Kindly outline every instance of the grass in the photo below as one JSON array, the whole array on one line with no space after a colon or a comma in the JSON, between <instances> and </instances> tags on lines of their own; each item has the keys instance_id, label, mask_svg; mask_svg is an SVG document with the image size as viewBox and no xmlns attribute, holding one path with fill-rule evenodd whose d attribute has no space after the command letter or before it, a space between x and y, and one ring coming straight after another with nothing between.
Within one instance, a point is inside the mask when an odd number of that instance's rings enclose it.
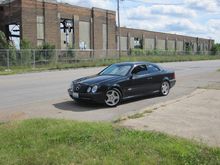
<instances>
[{"instance_id":1,"label":"grass","mask_svg":"<svg viewBox=\"0 0 220 165\"><path fill-rule=\"evenodd\" d=\"M2 67L0 69L0 75L6 75L22 73L29 72L36 72L48 70L55 70L75 68L89 67L104 66L114 63L118 62L131 61L147 61L156 63L169 62L191 61L208 60L213 60L220 59L220 56L208 55L159 55L150 55L148 56L131 56L121 57L121 59L112 59L106 60L108 59L95 60L83 61L76 63L63 63L44 65L38 66L34 69L30 66L22 66L24 67L12 66L10 67L10 71L5 71L6 68Z\"/></svg>"},{"instance_id":2,"label":"grass","mask_svg":"<svg viewBox=\"0 0 220 165\"><path fill-rule=\"evenodd\" d=\"M19 121L0 125L0 164L7 165L45 165L49 164L54 165L89 164L152 164L150 165L159 164L190 164L194 165L199 164L220 164L220 148L211 148L198 143L160 133L152 132L146 132L131 130L107 123L86 123L61 120L35 119L33 120Z\"/></svg>"},{"instance_id":3,"label":"grass","mask_svg":"<svg viewBox=\"0 0 220 165\"><path fill-rule=\"evenodd\" d=\"M135 119L144 117L145 115L154 112L152 111L157 109L155 107L153 110L149 110L149 109L142 111L144 112L139 112L134 114L119 118L114 121L114 123L119 123L128 119Z\"/></svg>"},{"instance_id":4,"label":"grass","mask_svg":"<svg viewBox=\"0 0 220 165\"><path fill-rule=\"evenodd\" d=\"M128 119L133 119L140 118L145 116L145 114L150 113L154 112L152 111L154 110L146 110L142 112L141 112L128 116Z\"/></svg>"}]
</instances>

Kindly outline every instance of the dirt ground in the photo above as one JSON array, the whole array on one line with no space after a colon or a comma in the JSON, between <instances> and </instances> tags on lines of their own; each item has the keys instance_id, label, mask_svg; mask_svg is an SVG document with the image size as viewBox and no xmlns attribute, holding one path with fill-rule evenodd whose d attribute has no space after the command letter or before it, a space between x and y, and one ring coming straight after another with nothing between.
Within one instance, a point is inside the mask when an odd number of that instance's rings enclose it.
<instances>
[{"instance_id":1,"label":"dirt ground","mask_svg":"<svg viewBox=\"0 0 220 165\"><path fill-rule=\"evenodd\" d=\"M211 146L216 146L220 147L220 88L220 84L212 86L208 86L203 89L198 89L192 93L181 98L169 101L152 106L142 110L142 112L146 112L143 117L133 119L129 119L121 122L121 125L131 128L141 130L151 130L163 132L173 135L196 140L200 142L205 143Z\"/></svg>"}]
</instances>

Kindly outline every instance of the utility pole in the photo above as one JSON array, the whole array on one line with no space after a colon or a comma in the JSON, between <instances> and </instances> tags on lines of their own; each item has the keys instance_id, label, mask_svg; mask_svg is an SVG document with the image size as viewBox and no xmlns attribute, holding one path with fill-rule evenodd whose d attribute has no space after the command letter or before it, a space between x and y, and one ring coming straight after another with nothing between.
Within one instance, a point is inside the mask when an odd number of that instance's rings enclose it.
<instances>
[{"instance_id":1,"label":"utility pole","mask_svg":"<svg viewBox=\"0 0 220 165\"><path fill-rule=\"evenodd\" d=\"M121 34L120 21L120 0L117 0L117 6L118 20L118 32L119 40L118 38L119 46L119 58L121 58Z\"/></svg>"}]
</instances>

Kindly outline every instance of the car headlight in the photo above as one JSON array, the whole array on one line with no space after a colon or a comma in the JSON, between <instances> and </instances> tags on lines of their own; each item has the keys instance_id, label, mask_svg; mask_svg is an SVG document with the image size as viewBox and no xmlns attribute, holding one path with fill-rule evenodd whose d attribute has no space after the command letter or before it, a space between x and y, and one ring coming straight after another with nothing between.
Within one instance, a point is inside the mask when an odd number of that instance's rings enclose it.
<instances>
[{"instance_id":1,"label":"car headlight","mask_svg":"<svg viewBox=\"0 0 220 165\"><path fill-rule=\"evenodd\" d=\"M91 89L93 88L89 87L88 86L87 93L91 92Z\"/></svg>"},{"instance_id":2,"label":"car headlight","mask_svg":"<svg viewBox=\"0 0 220 165\"><path fill-rule=\"evenodd\" d=\"M92 93L96 93L98 88L98 86L96 85L92 87Z\"/></svg>"}]
</instances>

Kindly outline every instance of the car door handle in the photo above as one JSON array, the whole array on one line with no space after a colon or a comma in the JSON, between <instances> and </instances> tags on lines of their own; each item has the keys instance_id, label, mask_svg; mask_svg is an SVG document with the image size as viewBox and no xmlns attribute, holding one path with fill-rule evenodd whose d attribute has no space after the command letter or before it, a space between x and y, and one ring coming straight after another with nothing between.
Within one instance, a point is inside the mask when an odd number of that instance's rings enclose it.
<instances>
[{"instance_id":1,"label":"car door handle","mask_svg":"<svg viewBox=\"0 0 220 165\"><path fill-rule=\"evenodd\" d=\"M152 80L152 77L148 77L147 80Z\"/></svg>"}]
</instances>

